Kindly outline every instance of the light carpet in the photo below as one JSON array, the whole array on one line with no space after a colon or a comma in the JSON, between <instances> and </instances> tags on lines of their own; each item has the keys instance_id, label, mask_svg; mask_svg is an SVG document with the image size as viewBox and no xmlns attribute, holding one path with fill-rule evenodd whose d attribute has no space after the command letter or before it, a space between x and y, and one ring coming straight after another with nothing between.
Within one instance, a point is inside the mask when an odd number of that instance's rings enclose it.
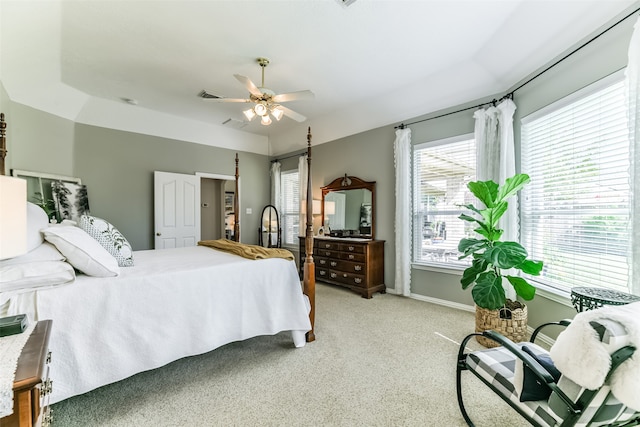
<instances>
[{"instance_id":1,"label":"light carpet","mask_svg":"<svg viewBox=\"0 0 640 427\"><path fill-rule=\"evenodd\" d=\"M256 338L227 345L206 354L183 359L156 370L144 372L127 379L53 405L54 426L72 427L79 426L361 426L465 426L457 405L455 386L455 372L458 344L474 327L474 314L467 312L389 294L376 294L369 301L346 289L318 283L316 301L316 341L296 350L288 333ZM477 426L524 426L529 425L469 372L462 375L466 408ZM483 348L472 340L472 348Z\"/></svg>"}]
</instances>

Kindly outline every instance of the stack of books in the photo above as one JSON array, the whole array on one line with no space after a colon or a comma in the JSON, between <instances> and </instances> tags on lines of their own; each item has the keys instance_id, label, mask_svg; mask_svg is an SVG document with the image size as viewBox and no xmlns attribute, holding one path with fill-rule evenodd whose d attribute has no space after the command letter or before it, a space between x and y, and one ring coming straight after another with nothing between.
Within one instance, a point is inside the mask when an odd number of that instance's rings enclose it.
<instances>
[{"instance_id":1,"label":"stack of books","mask_svg":"<svg viewBox=\"0 0 640 427\"><path fill-rule=\"evenodd\" d=\"M20 314L12 316L0 318L0 337L17 334L21 333L27 328L28 324L27 316L24 314Z\"/></svg>"}]
</instances>

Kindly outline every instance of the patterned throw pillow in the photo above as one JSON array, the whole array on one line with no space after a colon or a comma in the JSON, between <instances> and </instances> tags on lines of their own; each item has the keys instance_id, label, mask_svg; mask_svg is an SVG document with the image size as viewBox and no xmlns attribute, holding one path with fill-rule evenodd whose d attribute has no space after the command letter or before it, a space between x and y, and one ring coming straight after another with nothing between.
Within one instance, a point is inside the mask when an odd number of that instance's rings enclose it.
<instances>
[{"instance_id":1,"label":"patterned throw pillow","mask_svg":"<svg viewBox=\"0 0 640 427\"><path fill-rule=\"evenodd\" d=\"M133 253L131 246L122 233L106 220L96 217L88 215L82 215L79 221L79 227L91 236L97 241L117 260L120 267L134 266Z\"/></svg>"}]
</instances>

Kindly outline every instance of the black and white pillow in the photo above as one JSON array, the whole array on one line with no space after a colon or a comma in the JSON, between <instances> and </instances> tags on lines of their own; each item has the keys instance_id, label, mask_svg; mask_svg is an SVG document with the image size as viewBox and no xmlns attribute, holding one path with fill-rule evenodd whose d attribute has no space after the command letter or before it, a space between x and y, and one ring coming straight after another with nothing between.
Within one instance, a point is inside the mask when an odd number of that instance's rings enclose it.
<instances>
[{"instance_id":1,"label":"black and white pillow","mask_svg":"<svg viewBox=\"0 0 640 427\"><path fill-rule=\"evenodd\" d=\"M90 215L82 215L79 221L79 227L96 240L116 259L120 267L134 266L133 253L131 246L127 240L119 230L106 220Z\"/></svg>"}]
</instances>

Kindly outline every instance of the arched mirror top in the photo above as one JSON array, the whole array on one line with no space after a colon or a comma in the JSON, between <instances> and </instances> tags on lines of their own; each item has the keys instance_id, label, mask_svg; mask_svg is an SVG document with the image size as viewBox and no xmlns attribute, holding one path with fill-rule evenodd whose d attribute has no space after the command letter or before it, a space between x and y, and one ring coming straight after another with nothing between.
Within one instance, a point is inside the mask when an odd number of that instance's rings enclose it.
<instances>
[{"instance_id":1,"label":"arched mirror top","mask_svg":"<svg viewBox=\"0 0 640 427\"><path fill-rule=\"evenodd\" d=\"M357 177L345 175L337 178L327 185L321 188L322 192L322 202L321 207L322 223L325 234L337 237L375 238L375 181L365 181Z\"/></svg>"}]
</instances>

